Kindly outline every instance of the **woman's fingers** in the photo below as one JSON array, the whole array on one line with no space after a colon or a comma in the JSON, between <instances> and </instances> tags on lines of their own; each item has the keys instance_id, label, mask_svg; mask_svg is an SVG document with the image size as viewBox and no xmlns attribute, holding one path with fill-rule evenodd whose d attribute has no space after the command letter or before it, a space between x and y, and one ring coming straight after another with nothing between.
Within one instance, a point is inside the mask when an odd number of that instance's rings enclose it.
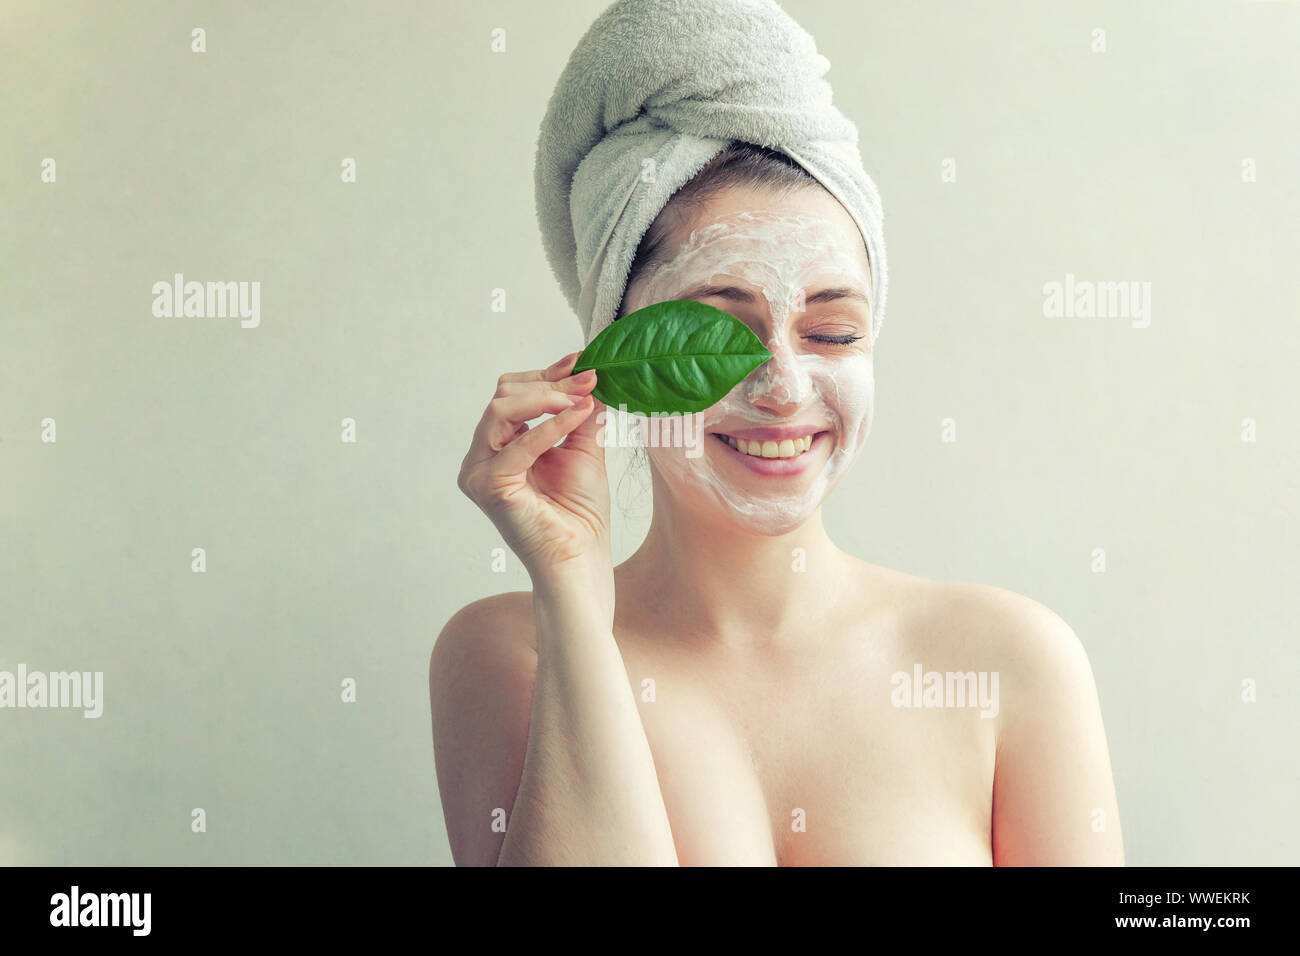
<instances>
[{"instance_id":1,"label":"woman's fingers","mask_svg":"<svg viewBox=\"0 0 1300 956\"><path fill-rule=\"evenodd\" d=\"M499 386L506 383L519 382L556 381L567 376L581 353L580 351L565 356L545 369L514 373L506 373L499 378Z\"/></svg>"},{"instance_id":2,"label":"woman's fingers","mask_svg":"<svg viewBox=\"0 0 1300 956\"><path fill-rule=\"evenodd\" d=\"M509 443L496 457L490 466L492 472L498 475L514 475L526 472L540 456L588 419L593 412L595 399L589 396L581 399L572 407L536 426Z\"/></svg>"},{"instance_id":3,"label":"woman's fingers","mask_svg":"<svg viewBox=\"0 0 1300 956\"><path fill-rule=\"evenodd\" d=\"M581 395L586 393L595 382L595 373L593 369L578 374L561 378L554 381L533 380L529 381L507 381L499 382L495 397L502 397L523 392L542 390L549 390Z\"/></svg>"},{"instance_id":4,"label":"woman's fingers","mask_svg":"<svg viewBox=\"0 0 1300 956\"><path fill-rule=\"evenodd\" d=\"M592 395L592 400L595 404L594 413L582 421L578 427L567 434L563 448L587 452L603 463L605 459L604 445L599 439L601 427L609 424L607 407Z\"/></svg>"},{"instance_id":5,"label":"woman's fingers","mask_svg":"<svg viewBox=\"0 0 1300 956\"><path fill-rule=\"evenodd\" d=\"M472 466L492 458L518 435L520 425L545 413L557 414L569 408L595 386L597 374L593 371L551 382L538 381L526 382L510 382L499 384L496 396L489 403L476 430L466 461L467 465Z\"/></svg>"},{"instance_id":6,"label":"woman's fingers","mask_svg":"<svg viewBox=\"0 0 1300 956\"><path fill-rule=\"evenodd\" d=\"M546 413L557 414L572 407L580 397L550 389L542 388L495 398L489 404L484 420L486 426L484 438L488 450L494 453L504 448L517 434L519 425Z\"/></svg>"}]
</instances>

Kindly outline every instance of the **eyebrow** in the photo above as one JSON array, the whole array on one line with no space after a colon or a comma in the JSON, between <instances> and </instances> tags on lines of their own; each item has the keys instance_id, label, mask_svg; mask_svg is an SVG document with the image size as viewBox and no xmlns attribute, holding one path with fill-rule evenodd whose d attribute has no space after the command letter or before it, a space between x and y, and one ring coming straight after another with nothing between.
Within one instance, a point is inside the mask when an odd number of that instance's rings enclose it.
<instances>
[{"instance_id":1,"label":"eyebrow","mask_svg":"<svg viewBox=\"0 0 1300 956\"><path fill-rule=\"evenodd\" d=\"M716 285L708 283L701 283L692 287L681 294L681 298L696 298L719 297L732 301L744 304L756 304L759 298L756 294L744 289L734 286Z\"/></svg>"},{"instance_id":2,"label":"eyebrow","mask_svg":"<svg viewBox=\"0 0 1300 956\"><path fill-rule=\"evenodd\" d=\"M700 283L682 294L682 298L697 298L718 297L743 304L753 305L758 302L759 296L752 292L735 286ZM823 289L806 297L804 301L807 306L843 299L855 299L869 306L868 297L858 289L851 287L835 287Z\"/></svg>"},{"instance_id":3,"label":"eyebrow","mask_svg":"<svg viewBox=\"0 0 1300 956\"><path fill-rule=\"evenodd\" d=\"M866 295L857 289L852 287L838 288L828 288L806 297L805 304L816 304L845 298L858 300L865 304L869 305L869 301Z\"/></svg>"}]
</instances>

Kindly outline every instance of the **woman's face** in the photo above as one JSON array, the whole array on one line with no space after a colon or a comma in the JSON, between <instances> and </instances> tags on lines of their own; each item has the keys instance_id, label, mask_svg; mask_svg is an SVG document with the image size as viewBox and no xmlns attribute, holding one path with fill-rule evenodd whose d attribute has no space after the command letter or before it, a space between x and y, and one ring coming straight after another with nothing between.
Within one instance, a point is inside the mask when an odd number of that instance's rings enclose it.
<instances>
[{"instance_id":1,"label":"woman's face","mask_svg":"<svg viewBox=\"0 0 1300 956\"><path fill-rule=\"evenodd\" d=\"M851 217L836 200L820 188L801 189L785 198L752 187L727 189L667 236L668 259L639 276L626 293L626 313L661 301L693 299L716 306L746 323L774 355L702 414L704 453L691 458L681 447L649 447L650 462L680 504L693 511L718 514L752 532L773 535L795 529L816 511L855 459L869 433L875 386L872 361L869 263L861 236Z\"/></svg>"}]
</instances>

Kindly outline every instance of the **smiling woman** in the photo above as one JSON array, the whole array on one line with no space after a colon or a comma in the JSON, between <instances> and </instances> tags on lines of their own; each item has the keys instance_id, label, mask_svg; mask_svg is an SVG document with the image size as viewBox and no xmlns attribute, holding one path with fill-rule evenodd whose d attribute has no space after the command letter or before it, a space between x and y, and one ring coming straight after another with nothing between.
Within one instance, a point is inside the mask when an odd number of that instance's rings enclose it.
<instances>
[{"instance_id":1,"label":"smiling woman","mask_svg":"<svg viewBox=\"0 0 1300 956\"><path fill-rule=\"evenodd\" d=\"M815 180L809 185L779 190L736 182L712 191L685 216L675 213L675 198L666 211L680 221L662 240L671 255L643 270L630 284L624 308L638 309L651 302L690 297L730 310L753 330L774 356L704 414L704 431L732 439L698 460L687 460L665 448L650 452L657 472L680 500L706 494L755 534L782 534L805 522L847 470L865 442L870 426L874 380L870 342L870 309L864 301L871 277L865 248L853 220ZM789 479L777 487L745 481L741 472ZM793 457L793 441L810 444L808 453ZM782 441L791 441L790 455L781 455ZM825 295L835 289L849 290L851 295Z\"/></svg>"},{"instance_id":2,"label":"smiling woman","mask_svg":"<svg viewBox=\"0 0 1300 956\"><path fill-rule=\"evenodd\" d=\"M576 353L544 369L502 375L462 465L459 486L489 516L528 570L534 590L477 600L450 619L433 650L430 673L435 759L453 856L461 864L1118 864L1123 854L1106 744L1090 666L1077 639L1061 619L1035 602L1000 589L927 580L864 562L835 546L823 522L822 506L864 448L873 422L876 348L884 301L883 241L873 195L843 158L814 172L797 160L815 147L773 128L780 150L750 145L739 136L709 153L641 225L651 192L618 208L613 226L574 215L580 236L603 236L611 246L579 238L566 278L587 275L587 285L568 285L589 341L609 323L655 303L692 298L732 313L773 355L701 414L707 439L699 456L665 443L649 448L654 508L646 539L628 561L612 566L608 493L593 371L571 375ZM698 25L703 37L740 22L777 47L745 62L768 63L793 49L810 55L802 34L774 4L717 0L688 7L718 19ZM666 0L620 1L583 41L628 45L626 21L680 7ZM801 89L766 90L776 113L803 101ZM709 56L695 55L679 64L686 89ZM639 149L651 155L664 126L651 124ZM573 112L553 108L547 122L567 131ZM623 124L608 141L620 149L637 140ZM548 233L548 251L565 249L566 234ZM853 137L824 112L825 131ZM630 179L639 165L608 161ZM698 124L678 140L689 152Z\"/></svg>"}]
</instances>

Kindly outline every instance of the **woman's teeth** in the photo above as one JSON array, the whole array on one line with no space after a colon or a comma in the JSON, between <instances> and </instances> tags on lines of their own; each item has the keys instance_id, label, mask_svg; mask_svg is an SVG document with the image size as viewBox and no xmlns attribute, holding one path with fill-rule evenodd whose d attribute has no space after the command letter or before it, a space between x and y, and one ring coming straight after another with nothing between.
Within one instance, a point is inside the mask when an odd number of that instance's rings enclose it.
<instances>
[{"instance_id":1,"label":"woman's teeth","mask_svg":"<svg viewBox=\"0 0 1300 956\"><path fill-rule=\"evenodd\" d=\"M758 441L754 440L738 439L731 436L720 435L726 442L741 453L763 458L792 458L809 450L815 436L809 435L794 439Z\"/></svg>"}]
</instances>

